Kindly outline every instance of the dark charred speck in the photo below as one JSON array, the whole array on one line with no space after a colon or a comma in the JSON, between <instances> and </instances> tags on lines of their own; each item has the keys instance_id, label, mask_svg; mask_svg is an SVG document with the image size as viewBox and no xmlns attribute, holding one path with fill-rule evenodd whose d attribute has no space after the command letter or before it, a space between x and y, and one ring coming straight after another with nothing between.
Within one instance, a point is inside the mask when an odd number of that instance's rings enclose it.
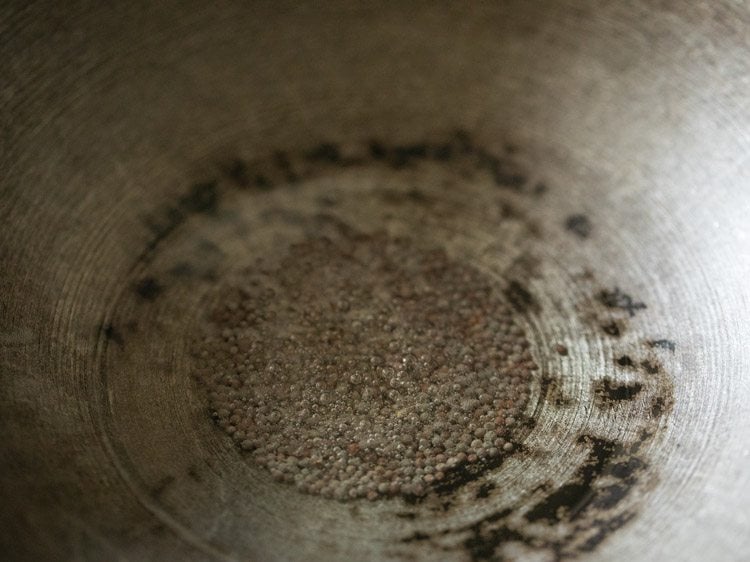
<instances>
[{"instance_id":1,"label":"dark charred speck","mask_svg":"<svg viewBox=\"0 0 750 562\"><path fill-rule=\"evenodd\" d=\"M667 339L659 339L657 340L652 340L648 341L648 345L653 348L658 348L665 349L671 351L675 351L676 347L676 343L674 341Z\"/></svg>"},{"instance_id":2,"label":"dark charred speck","mask_svg":"<svg viewBox=\"0 0 750 562\"><path fill-rule=\"evenodd\" d=\"M407 165L416 160L422 159L426 157L428 152L427 145L422 143L412 145L400 146L393 147L392 155L392 163L394 167L399 168Z\"/></svg>"},{"instance_id":3,"label":"dark charred speck","mask_svg":"<svg viewBox=\"0 0 750 562\"><path fill-rule=\"evenodd\" d=\"M481 498L487 498L491 491L495 489L495 485L490 482L482 484L476 494L476 498L480 499Z\"/></svg>"},{"instance_id":4,"label":"dark charred speck","mask_svg":"<svg viewBox=\"0 0 750 562\"><path fill-rule=\"evenodd\" d=\"M582 436L578 442L591 443L591 449L587 459L580 465L572 479L552 493L533 507L526 513L525 518L530 522L545 520L551 523L558 522L564 519L572 521L578 518L597 496L599 492L594 489L594 483L597 477L601 475L607 465L618 450L618 445L612 441L600 438L588 436Z\"/></svg>"},{"instance_id":5,"label":"dark charred speck","mask_svg":"<svg viewBox=\"0 0 750 562\"><path fill-rule=\"evenodd\" d=\"M444 162L450 160L453 156L453 147L449 144L445 143L434 147L432 153L433 158L439 161L443 161Z\"/></svg>"},{"instance_id":6,"label":"dark charred speck","mask_svg":"<svg viewBox=\"0 0 750 562\"><path fill-rule=\"evenodd\" d=\"M641 392L643 385L637 382L633 383L617 383L608 378L594 383L594 391L597 396L606 402L630 400L634 398Z\"/></svg>"},{"instance_id":7,"label":"dark charred speck","mask_svg":"<svg viewBox=\"0 0 750 562\"><path fill-rule=\"evenodd\" d=\"M617 364L624 367L630 367L634 366L634 363L632 359L628 355L624 355L617 358L616 361Z\"/></svg>"},{"instance_id":8,"label":"dark charred speck","mask_svg":"<svg viewBox=\"0 0 750 562\"><path fill-rule=\"evenodd\" d=\"M218 194L215 181L210 181L193 185L187 195L183 196L179 202L181 208L190 213L211 213L215 211L218 203Z\"/></svg>"},{"instance_id":9,"label":"dark charred speck","mask_svg":"<svg viewBox=\"0 0 750 562\"><path fill-rule=\"evenodd\" d=\"M555 346L555 350L559 355L563 356L567 356L568 354L568 348L565 346L561 344L556 344Z\"/></svg>"},{"instance_id":10,"label":"dark charred speck","mask_svg":"<svg viewBox=\"0 0 750 562\"><path fill-rule=\"evenodd\" d=\"M402 519L413 520L417 518L417 514L414 512L400 512L395 514L396 516L397 517Z\"/></svg>"},{"instance_id":11,"label":"dark charred speck","mask_svg":"<svg viewBox=\"0 0 750 562\"><path fill-rule=\"evenodd\" d=\"M483 529L485 521L481 521L471 529L473 533L469 538L464 541L464 546L468 551L472 561L476 562L483 561L494 561L499 559L495 556L496 549L504 543L515 542L528 543L528 540L522 534L504 525L496 529Z\"/></svg>"},{"instance_id":12,"label":"dark charred speck","mask_svg":"<svg viewBox=\"0 0 750 562\"><path fill-rule=\"evenodd\" d=\"M506 296L513 307L520 312L525 312L529 310L535 310L538 306L532 294L519 282L514 280L509 285L505 292Z\"/></svg>"},{"instance_id":13,"label":"dark charred speck","mask_svg":"<svg viewBox=\"0 0 750 562\"><path fill-rule=\"evenodd\" d=\"M149 276L142 279L136 283L134 288L137 294L142 298L149 301L153 301L162 293L163 289L154 277Z\"/></svg>"},{"instance_id":14,"label":"dark charred speck","mask_svg":"<svg viewBox=\"0 0 750 562\"><path fill-rule=\"evenodd\" d=\"M609 308L614 308L623 310L628 312L629 316L633 317L638 310L646 309L647 308L645 304L634 300L630 295L624 293L617 287L612 290L604 290L600 291L598 298L602 304Z\"/></svg>"},{"instance_id":15,"label":"dark charred speck","mask_svg":"<svg viewBox=\"0 0 750 562\"><path fill-rule=\"evenodd\" d=\"M287 182L294 183L300 179L298 174L294 170L291 162L285 152L281 151L274 152L274 162L277 168L284 173Z\"/></svg>"},{"instance_id":16,"label":"dark charred speck","mask_svg":"<svg viewBox=\"0 0 750 562\"><path fill-rule=\"evenodd\" d=\"M196 466L190 466L187 471L187 474L190 478L191 479L197 483L201 483L204 480Z\"/></svg>"},{"instance_id":17,"label":"dark charred speck","mask_svg":"<svg viewBox=\"0 0 750 562\"><path fill-rule=\"evenodd\" d=\"M607 521L599 522L596 527L596 533L584 542L578 549L582 552L591 552L605 539L614 532L625 525L635 517L635 513L630 512L626 512Z\"/></svg>"},{"instance_id":18,"label":"dark charred speck","mask_svg":"<svg viewBox=\"0 0 750 562\"><path fill-rule=\"evenodd\" d=\"M236 185L242 188L246 188L250 186L251 182L249 170L247 163L244 160L237 158L227 167L226 174Z\"/></svg>"},{"instance_id":19,"label":"dark charred speck","mask_svg":"<svg viewBox=\"0 0 750 562\"><path fill-rule=\"evenodd\" d=\"M641 365L647 374L653 375L659 373L660 367L657 362L652 362L647 360L641 361Z\"/></svg>"},{"instance_id":20,"label":"dark charred speck","mask_svg":"<svg viewBox=\"0 0 750 562\"><path fill-rule=\"evenodd\" d=\"M588 217L583 214L572 214L565 220L565 228L583 240L590 236L592 229L591 223Z\"/></svg>"},{"instance_id":21,"label":"dark charred speck","mask_svg":"<svg viewBox=\"0 0 750 562\"><path fill-rule=\"evenodd\" d=\"M331 143L323 143L318 146L306 154L307 159L313 161L333 163L339 163L341 160L341 156L339 148L335 145Z\"/></svg>"},{"instance_id":22,"label":"dark charred speck","mask_svg":"<svg viewBox=\"0 0 750 562\"><path fill-rule=\"evenodd\" d=\"M266 191L273 189L273 184L267 176L263 174L256 174L254 178L253 183L257 188Z\"/></svg>"},{"instance_id":23,"label":"dark charred speck","mask_svg":"<svg viewBox=\"0 0 750 562\"><path fill-rule=\"evenodd\" d=\"M607 324L602 325L602 330L608 335L615 337L619 337L621 334L621 330L617 323L613 321Z\"/></svg>"},{"instance_id":24,"label":"dark charred speck","mask_svg":"<svg viewBox=\"0 0 750 562\"><path fill-rule=\"evenodd\" d=\"M620 479L628 479L634 476L636 472L646 467L645 463L640 459L636 457L631 457L626 460L612 465L610 469L610 474Z\"/></svg>"},{"instance_id":25,"label":"dark charred speck","mask_svg":"<svg viewBox=\"0 0 750 562\"><path fill-rule=\"evenodd\" d=\"M158 499L172 484L175 480L175 476L168 475L163 478L152 488L151 493L152 497Z\"/></svg>"},{"instance_id":26,"label":"dark charred speck","mask_svg":"<svg viewBox=\"0 0 750 562\"><path fill-rule=\"evenodd\" d=\"M183 261L179 262L169 269L169 273L173 276L178 277L189 277L195 274L195 269L193 265L188 262Z\"/></svg>"},{"instance_id":27,"label":"dark charred speck","mask_svg":"<svg viewBox=\"0 0 750 562\"><path fill-rule=\"evenodd\" d=\"M492 177L495 184L499 187L508 188L516 191L520 191L527 181L526 175L508 168L508 164L499 158L480 149L477 153L479 167L488 171Z\"/></svg>"},{"instance_id":28,"label":"dark charred speck","mask_svg":"<svg viewBox=\"0 0 750 562\"><path fill-rule=\"evenodd\" d=\"M430 535L424 533L416 530L413 534L401 540L401 542L405 543L418 542L430 540Z\"/></svg>"},{"instance_id":29,"label":"dark charred speck","mask_svg":"<svg viewBox=\"0 0 750 562\"><path fill-rule=\"evenodd\" d=\"M652 417L656 418L661 416L665 410L665 402L662 397L658 397L654 399L651 407L651 411Z\"/></svg>"},{"instance_id":30,"label":"dark charred speck","mask_svg":"<svg viewBox=\"0 0 750 562\"><path fill-rule=\"evenodd\" d=\"M381 160L386 158L388 154L388 150L383 144L376 140L372 140L369 145L369 149L371 157L376 160Z\"/></svg>"},{"instance_id":31,"label":"dark charred speck","mask_svg":"<svg viewBox=\"0 0 750 562\"><path fill-rule=\"evenodd\" d=\"M123 347L124 345L124 341L122 335L111 323L107 323L102 326L102 331L105 337L109 340L115 342L118 346Z\"/></svg>"}]
</instances>

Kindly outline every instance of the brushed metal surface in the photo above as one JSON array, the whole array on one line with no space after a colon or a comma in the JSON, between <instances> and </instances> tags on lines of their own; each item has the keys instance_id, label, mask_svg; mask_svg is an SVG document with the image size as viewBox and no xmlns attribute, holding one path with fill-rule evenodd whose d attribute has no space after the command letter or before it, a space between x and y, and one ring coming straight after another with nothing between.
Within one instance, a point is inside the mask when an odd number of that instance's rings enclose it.
<instances>
[{"instance_id":1,"label":"brushed metal surface","mask_svg":"<svg viewBox=\"0 0 750 562\"><path fill-rule=\"evenodd\" d=\"M297 5L293 2L132 4L109 7L83 3L6 3L0 10L1 141L0 448L0 551L7 560L462 560L578 558L582 560L744 560L750 551L750 350L750 9L743 2L602 1L510 2L460 8L443 3ZM440 496L412 505L400 500L337 502L300 494L253 467L212 423L190 372L190 337L211 288L256 258L336 225L328 216L364 232L383 229L442 247L494 275L502 289L520 284L535 306L518 308L542 371L532 394L536 420L521 454ZM535 507L555 504L555 491L576 479L597 450L592 438L608 440L611 457L590 481L592 496L532 521ZM604 406L595 391L604 379L644 385L636 399ZM470 147L458 158L395 157L406 148L450 145ZM493 180L493 157L523 176L518 190ZM597 515L604 488L617 484L625 499ZM634 458L644 466L619 481L616 469ZM329 159L310 154L328 142L345 156ZM283 150L297 178L291 183L274 152ZM373 155L373 138L384 146L388 157ZM273 189L263 190L257 175L267 175Z\"/></svg>"}]
</instances>

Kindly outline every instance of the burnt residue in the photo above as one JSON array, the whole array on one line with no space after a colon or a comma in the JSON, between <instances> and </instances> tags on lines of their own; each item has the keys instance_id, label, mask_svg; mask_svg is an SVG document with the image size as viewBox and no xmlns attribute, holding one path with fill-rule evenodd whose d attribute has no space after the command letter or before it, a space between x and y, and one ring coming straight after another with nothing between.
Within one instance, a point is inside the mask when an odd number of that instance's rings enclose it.
<instances>
[{"instance_id":1,"label":"burnt residue","mask_svg":"<svg viewBox=\"0 0 750 562\"><path fill-rule=\"evenodd\" d=\"M253 177L252 181L252 185L260 190L265 191L269 191L273 189L274 185L273 181L265 174L261 173L256 173Z\"/></svg>"},{"instance_id":2,"label":"burnt residue","mask_svg":"<svg viewBox=\"0 0 750 562\"><path fill-rule=\"evenodd\" d=\"M534 297L519 281L513 280L509 284L504 293L510 303L518 312L525 313L529 311L535 311L539 308Z\"/></svg>"},{"instance_id":3,"label":"burnt residue","mask_svg":"<svg viewBox=\"0 0 750 562\"><path fill-rule=\"evenodd\" d=\"M559 378L548 376L544 376L541 381L541 387L543 400L556 406L566 406L572 404L572 399L564 395L562 389L562 383ZM529 419L533 422L533 417Z\"/></svg>"},{"instance_id":4,"label":"burnt residue","mask_svg":"<svg viewBox=\"0 0 750 562\"><path fill-rule=\"evenodd\" d=\"M136 282L134 286L134 290L140 298L149 301L155 301L163 291L163 288L154 276L147 276Z\"/></svg>"},{"instance_id":5,"label":"burnt residue","mask_svg":"<svg viewBox=\"0 0 750 562\"><path fill-rule=\"evenodd\" d=\"M395 168L402 168L418 161L424 159L428 156L428 146L424 143L416 143L409 145L395 146L391 152L391 165Z\"/></svg>"},{"instance_id":6,"label":"burnt residue","mask_svg":"<svg viewBox=\"0 0 750 562\"><path fill-rule=\"evenodd\" d=\"M646 373L650 375L654 375L659 373L661 369L659 363L655 361L651 360L642 360L640 365Z\"/></svg>"},{"instance_id":7,"label":"burnt residue","mask_svg":"<svg viewBox=\"0 0 750 562\"><path fill-rule=\"evenodd\" d=\"M417 518L417 513L413 512L396 512L395 516L402 519L413 520Z\"/></svg>"},{"instance_id":8,"label":"burnt residue","mask_svg":"<svg viewBox=\"0 0 750 562\"><path fill-rule=\"evenodd\" d=\"M582 239L586 239L591 235L592 229L591 223L588 217L583 214L574 214L567 217L565 221L565 228L578 237Z\"/></svg>"},{"instance_id":9,"label":"burnt residue","mask_svg":"<svg viewBox=\"0 0 750 562\"><path fill-rule=\"evenodd\" d=\"M662 416L666 409L666 402L663 398L659 396L654 399L651 406L650 412L653 418L658 418Z\"/></svg>"},{"instance_id":10,"label":"burnt residue","mask_svg":"<svg viewBox=\"0 0 750 562\"><path fill-rule=\"evenodd\" d=\"M488 471L500 466L504 460L503 457L495 457L488 462L483 460L475 463L463 463L450 470L442 481L433 486L432 490L439 495L447 496L454 493L467 484L476 480Z\"/></svg>"},{"instance_id":11,"label":"burnt residue","mask_svg":"<svg viewBox=\"0 0 750 562\"><path fill-rule=\"evenodd\" d=\"M650 340L646 343L652 348L656 348L665 349L674 352L676 348L676 344L674 341L667 339L657 339L655 340Z\"/></svg>"},{"instance_id":12,"label":"burnt residue","mask_svg":"<svg viewBox=\"0 0 750 562\"><path fill-rule=\"evenodd\" d=\"M120 348L124 347L124 340L122 335L118 329L111 323L107 322L109 323L104 323L101 327L101 332L106 339L113 342L119 346Z\"/></svg>"},{"instance_id":13,"label":"burnt residue","mask_svg":"<svg viewBox=\"0 0 750 562\"><path fill-rule=\"evenodd\" d=\"M424 206L428 206L433 203L432 199L419 189L415 187L406 191L384 188L378 190L377 193L381 200L385 203L391 205L401 205L406 203L410 203Z\"/></svg>"},{"instance_id":14,"label":"burnt residue","mask_svg":"<svg viewBox=\"0 0 750 562\"><path fill-rule=\"evenodd\" d=\"M603 332L608 335L614 337L619 337L622 333L622 329L616 321L612 321L601 326Z\"/></svg>"},{"instance_id":15,"label":"burnt residue","mask_svg":"<svg viewBox=\"0 0 750 562\"><path fill-rule=\"evenodd\" d=\"M527 175L518 169L516 165L508 160L489 153L482 149L476 149L478 168L488 171L496 186L513 190L514 191L521 191L528 181Z\"/></svg>"},{"instance_id":16,"label":"burnt residue","mask_svg":"<svg viewBox=\"0 0 750 562\"><path fill-rule=\"evenodd\" d=\"M593 385L594 393L602 405L610 405L615 402L625 401L634 399L643 389L643 384L638 382L628 383L619 383L607 378L597 381Z\"/></svg>"},{"instance_id":17,"label":"burnt residue","mask_svg":"<svg viewBox=\"0 0 750 562\"><path fill-rule=\"evenodd\" d=\"M633 519L636 514L632 512L625 512L621 514L605 520L597 520L592 527L593 533L584 543L576 549L580 552L591 552L612 533L622 527Z\"/></svg>"},{"instance_id":18,"label":"burnt residue","mask_svg":"<svg viewBox=\"0 0 750 562\"><path fill-rule=\"evenodd\" d=\"M225 174L238 188L248 188L251 184L250 171L247 162L240 158L235 158L230 164L225 167Z\"/></svg>"},{"instance_id":19,"label":"burnt residue","mask_svg":"<svg viewBox=\"0 0 750 562\"><path fill-rule=\"evenodd\" d=\"M150 494L153 498L158 500L175 481L175 476L168 475L159 480L155 486L151 489Z\"/></svg>"},{"instance_id":20,"label":"burnt residue","mask_svg":"<svg viewBox=\"0 0 750 562\"><path fill-rule=\"evenodd\" d=\"M388 155L389 150L384 144L377 140L371 140L369 144L369 153L371 157L375 160L384 160Z\"/></svg>"},{"instance_id":21,"label":"burnt residue","mask_svg":"<svg viewBox=\"0 0 750 562\"><path fill-rule=\"evenodd\" d=\"M524 516L530 522L544 520L550 523L558 522L564 519L570 521L575 520L596 496L596 492L593 486L596 478L601 475L606 465L618 450L618 445L612 441L591 436L582 436L579 441L590 445L591 449L587 459L577 470L573 478L534 506Z\"/></svg>"},{"instance_id":22,"label":"burnt residue","mask_svg":"<svg viewBox=\"0 0 750 562\"><path fill-rule=\"evenodd\" d=\"M488 472L498 468L502 465L506 457L504 456L499 456L485 459L481 459L473 463L462 463L447 471L444 478L430 487L428 494L424 496L406 495L404 497L405 501L410 504L420 504L428 500L435 495L443 497L453 495L465 486L479 479Z\"/></svg>"},{"instance_id":23,"label":"burnt residue","mask_svg":"<svg viewBox=\"0 0 750 562\"><path fill-rule=\"evenodd\" d=\"M632 359L629 355L623 355L618 357L617 357L615 361L619 366L626 367L633 367L634 363Z\"/></svg>"},{"instance_id":24,"label":"burnt residue","mask_svg":"<svg viewBox=\"0 0 750 562\"><path fill-rule=\"evenodd\" d=\"M473 562L498 560L495 554L498 547L503 544L511 542L516 542L527 543L528 539L521 533L505 525L492 529L486 529L484 525L484 521L481 521L470 528L472 534L463 544L470 556Z\"/></svg>"},{"instance_id":25,"label":"burnt residue","mask_svg":"<svg viewBox=\"0 0 750 562\"><path fill-rule=\"evenodd\" d=\"M190 479L198 484L203 483L204 479L200 472L199 468L195 465L191 465L187 470L187 474Z\"/></svg>"},{"instance_id":26,"label":"burnt residue","mask_svg":"<svg viewBox=\"0 0 750 562\"><path fill-rule=\"evenodd\" d=\"M169 236L193 214L214 214L218 207L220 197L216 181L212 180L198 183L191 186L186 193L179 197L175 204L163 206L154 213L143 218L143 222L151 232L152 237L138 257L137 263L149 261L163 240Z\"/></svg>"},{"instance_id":27,"label":"burnt residue","mask_svg":"<svg viewBox=\"0 0 750 562\"><path fill-rule=\"evenodd\" d=\"M408 536L402 539L401 542L406 543L416 542L427 541L431 540L431 536L425 533L419 531L415 531L415 532Z\"/></svg>"},{"instance_id":28,"label":"burnt residue","mask_svg":"<svg viewBox=\"0 0 750 562\"><path fill-rule=\"evenodd\" d=\"M491 482L484 482L479 488L475 496L477 499L481 499L489 497L491 491L495 489L495 485Z\"/></svg>"},{"instance_id":29,"label":"burnt residue","mask_svg":"<svg viewBox=\"0 0 750 562\"><path fill-rule=\"evenodd\" d=\"M432 158L439 161L446 162L452 159L454 155L454 146L450 143L443 143L432 147L430 154Z\"/></svg>"},{"instance_id":30,"label":"burnt residue","mask_svg":"<svg viewBox=\"0 0 750 562\"><path fill-rule=\"evenodd\" d=\"M626 311L630 317L635 316L636 312L647 308L643 302L636 301L633 297L623 292L617 287L612 290L603 290L598 293L598 299L602 304L609 308L618 309Z\"/></svg>"},{"instance_id":31,"label":"burnt residue","mask_svg":"<svg viewBox=\"0 0 750 562\"><path fill-rule=\"evenodd\" d=\"M507 202L504 201L500 203L500 214L501 218L506 219L518 219L522 216L516 207Z\"/></svg>"},{"instance_id":32,"label":"burnt residue","mask_svg":"<svg viewBox=\"0 0 750 562\"><path fill-rule=\"evenodd\" d=\"M295 170L289 157L285 151L276 151L273 156L274 164L283 175L286 181L290 183L296 183L301 178ZM338 148L333 144L333 151L338 155ZM340 156L336 156L337 159L333 162L340 162Z\"/></svg>"},{"instance_id":33,"label":"burnt residue","mask_svg":"<svg viewBox=\"0 0 750 562\"><path fill-rule=\"evenodd\" d=\"M187 214L196 213L215 213L218 202L218 193L215 181L211 181L194 184L187 193L178 200L178 208Z\"/></svg>"},{"instance_id":34,"label":"burnt residue","mask_svg":"<svg viewBox=\"0 0 750 562\"><path fill-rule=\"evenodd\" d=\"M332 143L324 142L306 153L305 156L309 161L318 162L323 162L333 164L339 164L342 160L341 153L339 147Z\"/></svg>"}]
</instances>

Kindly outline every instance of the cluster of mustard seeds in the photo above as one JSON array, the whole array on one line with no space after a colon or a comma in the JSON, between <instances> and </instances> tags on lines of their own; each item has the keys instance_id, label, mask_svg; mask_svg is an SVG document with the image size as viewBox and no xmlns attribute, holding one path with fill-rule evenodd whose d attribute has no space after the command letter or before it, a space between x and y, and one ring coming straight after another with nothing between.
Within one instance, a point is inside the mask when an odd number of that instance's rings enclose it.
<instances>
[{"instance_id":1,"label":"cluster of mustard seeds","mask_svg":"<svg viewBox=\"0 0 750 562\"><path fill-rule=\"evenodd\" d=\"M338 499L423 494L464 464L495 458L510 452L529 396L529 385L535 366L524 334L488 276L469 265L449 259L443 250L417 250L408 240L379 235L315 239L296 245L272 264L260 262L233 285L224 287L210 316L207 329L196 344L197 373L207 390L214 419L257 464L267 468L276 479L296 485L301 491Z\"/></svg>"}]
</instances>

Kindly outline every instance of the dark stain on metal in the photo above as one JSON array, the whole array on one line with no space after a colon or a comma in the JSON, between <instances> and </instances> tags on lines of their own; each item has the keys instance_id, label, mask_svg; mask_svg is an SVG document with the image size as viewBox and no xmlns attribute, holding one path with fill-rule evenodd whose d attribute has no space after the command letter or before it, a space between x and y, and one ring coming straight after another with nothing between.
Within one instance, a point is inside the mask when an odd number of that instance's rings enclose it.
<instances>
[{"instance_id":1,"label":"dark stain on metal","mask_svg":"<svg viewBox=\"0 0 750 562\"><path fill-rule=\"evenodd\" d=\"M419 531L415 531L414 533L403 539L401 542L406 543L425 541L431 540L430 535Z\"/></svg>"},{"instance_id":2,"label":"dark stain on metal","mask_svg":"<svg viewBox=\"0 0 750 562\"><path fill-rule=\"evenodd\" d=\"M616 359L616 363L621 366L626 367L633 367L634 363L631 357L627 355L622 355Z\"/></svg>"},{"instance_id":3,"label":"dark stain on metal","mask_svg":"<svg viewBox=\"0 0 750 562\"><path fill-rule=\"evenodd\" d=\"M505 291L505 295L512 306L519 312L524 313L531 310L534 311L538 309L538 305L532 294L517 280L513 280L509 284Z\"/></svg>"},{"instance_id":4,"label":"dark stain on metal","mask_svg":"<svg viewBox=\"0 0 750 562\"><path fill-rule=\"evenodd\" d=\"M491 491L495 489L495 485L491 482L484 482L479 488L475 496L478 499L487 498L490 494Z\"/></svg>"},{"instance_id":5,"label":"dark stain on metal","mask_svg":"<svg viewBox=\"0 0 750 562\"><path fill-rule=\"evenodd\" d=\"M235 158L225 169L225 174L238 188L248 188L251 184L251 180L249 172L249 168L247 162L240 158Z\"/></svg>"},{"instance_id":6,"label":"dark stain on metal","mask_svg":"<svg viewBox=\"0 0 750 562\"><path fill-rule=\"evenodd\" d=\"M158 481L156 485L151 489L150 493L153 498L158 499L163 495L166 491L175 481L175 477L171 475L167 475Z\"/></svg>"},{"instance_id":7,"label":"dark stain on metal","mask_svg":"<svg viewBox=\"0 0 750 562\"><path fill-rule=\"evenodd\" d=\"M253 178L253 185L257 188L263 191L269 191L273 189L274 185L267 175L260 173L256 173Z\"/></svg>"},{"instance_id":8,"label":"dark stain on metal","mask_svg":"<svg viewBox=\"0 0 750 562\"><path fill-rule=\"evenodd\" d=\"M609 308L625 310L631 318L635 316L636 312L647 308L645 304L635 300L629 295L623 292L617 287L612 290L602 290L598 295L600 302Z\"/></svg>"},{"instance_id":9,"label":"dark stain on metal","mask_svg":"<svg viewBox=\"0 0 750 562\"><path fill-rule=\"evenodd\" d=\"M119 346L120 348L124 347L124 340L122 335L118 329L111 323L104 323L101 328L102 333L106 339L113 342Z\"/></svg>"},{"instance_id":10,"label":"dark stain on metal","mask_svg":"<svg viewBox=\"0 0 750 562\"><path fill-rule=\"evenodd\" d=\"M395 516L402 519L413 520L417 518L417 513L413 512L396 512Z\"/></svg>"},{"instance_id":11,"label":"dark stain on metal","mask_svg":"<svg viewBox=\"0 0 750 562\"><path fill-rule=\"evenodd\" d=\"M589 436L582 436L578 441L589 444L591 448L588 458L578 469L572 479L533 507L525 514L525 518L531 522L542 520L552 523L564 520L575 520L581 512L592 500L597 495L592 485L596 477L600 475L606 465L618 450L618 446L615 442L605 439Z\"/></svg>"},{"instance_id":12,"label":"dark stain on metal","mask_svg":"<svg viewBox=\"0 0 750 562\"><path fill-rule=\"evenodd\" d=\"M643 360L640 364L647 374L652 375L658 374L661 371L660 366L657 362L648 360Z\"/></svg>"},{"instance_id":13,"label":"dark stain on metal","mask_svg":"<svg viewBox=\"0 0 750 562\"><path fill-rule=\"evenodd\" d=\"M168 271L169 274L175 277L182 277L180 278L189 277L195 275L196 271L195 267L189 262L184 261L180 261L170 268Z\"/></svg>"},{"instance_id":14,"label":"dark stain on metal","mask_svg":"<svg viewBox=\"0 0 750 562\"><path fill-rule=\"evenodd\" d=\"M605 334L614 337L618 337L621 335L622 331L620 327L616 321L613 321L602 325L601 327Z\"/></svg>"},{"instance_id":15,"label":"dark stain on metal","mask_svg":"<svg viewBox=\"0 0 750 562\"><path fill-rule=\"evenodd\" d=\"M178 207L186 213L211 213L215 212L218 204L218 193L215 181L211 181L194 184L187 194L179 199Z\"/></svg>"},{"instance_id":16,"label":"dark stain on metal","mask_svg":"<svg viewBox=\"0 0 750 562\"><path fill-rule=\"evenodd\" d=\"M145 300L150 301L156 300L163 291L163 288L154 276L146 276L134 284L134 289L138 296Z\"/></svg>"},{"instance_id":17,"label":"dark stain on metal","mask_svg":"<svg viewBox=\"0 0 750 562\"><path fill-rule=\"evenodd\" d=\"M190 479L197 483L203 483L204 479L196 465L192 465L187 469L187 474Z\"/></svg>"},{"instance_id":18,"label":"dark stain on metal","mask_svg":"<svg viewBox=\"0 0 750 562\"><path fill-rule=\"evenodd\" d=\"M583 240L590 237L592 230L592 226L588 217L583 214L572 214L565 221L565 228Z\"/></svg>"},{"instance_id":19,"label":"dark stain on metal","mask_svg":"<svg viewBox=\"0 0 750 562\"><path fill-rule=\"evenodd\" d=\"M643 388L643 384L638 382L630 383L618 383L611 380L607 378L593 383L594 391L595 395L603 405L610 405L615 402L631 400L637 396Z\"/></svg>"},{"instance_id":20,"label":"dark stain on metal","mask_svg":"<svg viewBox=\"0 0 750 562\"><path fill-rule=\"evenodd\" d=\"M308 160L315 162L324 162L334 164L340 163L342 159L339 147L332 143L322 143L305 154L305 155Z\"/></svg>"},{"instance_id":21,"label":"dark stain on metal","mask_svg":"<svg viewBox=\"0 0 750 562\"><path fill-rule=\"evenodd\" d=\"M527 175L519 170L515 164L511 164L508 160L503 159L482 149L477 149L476 151L478 162L478 167L489 172L494 182L498 187L510 189L514 191L521 191L528 180Z\"/></svg>"},{"instance_id":22,"label":"dark stain on metal","mask_svg":"<svg viewBox=\"0 0 750 562\"><path fill-rule=\"evenodd\" d=\"M215 214L219 203L220 197L216 181L212 180L193 184L186 193L178 198L175 204L161 207L152 215L148 215L143 218L143 222L153 235L137 259L135 263L147 263L151 259L161 243L183 224L187 221L190 216L196 214Z\"/></svg>"},{"instance_id":23,"label":"dark stain on metal","mask_svg":"<svg viewBox=\"0 0 750 562\"><path fill-rule=\"evenodd\" d=\"M300 178L299 174L295 170L286 152L282 151L276 151L273 156L275 166L283 173L286 181L290 183L296 183ZM334 146L334 151L339 150Z\"/></svg>"},{"instance_id":24,"label":"dark stain on metal","mask_svg":"<svg viewBox=\"0 0 750 562\"><path fill-rule=\"evenodd\" d=\"M654 399L651 406L651 413L652 417L657 418L662 416L666 408L666 404L664 398L659 396Z\"/></svg>"},{"instance_id":25,"label":"dark stain on metal","mask_svg":"<svg viewBox=\"0 0 750 562\"><path fill-rule=\"evenodd\" d=\"M674 352L676 348L676 344L674 341L667 339L658 339L656 340L649 340L647 343L650 347L655 348L665 349Z\"/></svg>"}]
</instances>

